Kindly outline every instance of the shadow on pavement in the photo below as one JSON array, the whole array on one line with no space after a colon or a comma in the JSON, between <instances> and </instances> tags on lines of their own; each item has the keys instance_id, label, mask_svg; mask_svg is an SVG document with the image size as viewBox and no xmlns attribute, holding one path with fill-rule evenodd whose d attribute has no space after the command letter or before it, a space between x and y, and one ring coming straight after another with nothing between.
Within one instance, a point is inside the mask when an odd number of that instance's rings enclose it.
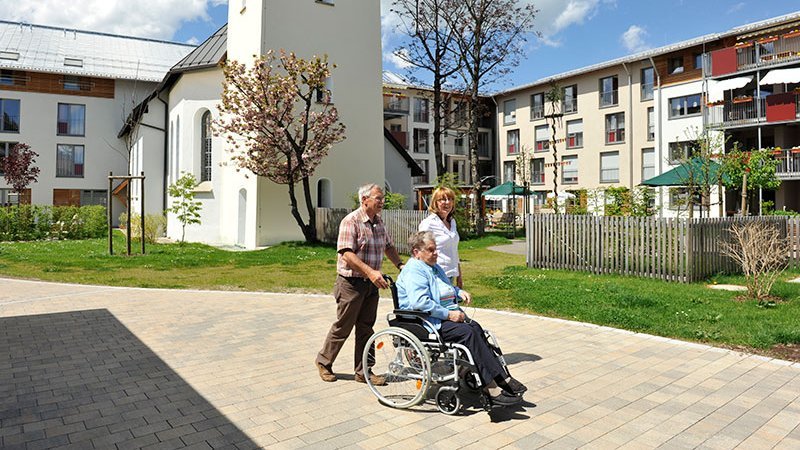
<instances>
[{"instance_id":1,"label":"shadow on pavement","mask_svg":"<svg viewBox=\"0 0 800 450\"><path fill-rule=\"evenodd\" d=\"M516 364L522 362L528 361L533 362L541 360L542 358L541 356L534 354L515 352L507 353L503 355L505 360L508 365Z\"/></svg>"},{"instance_id":2,"label":"shadow on pavement","mask_svg":"<svg viewBox=\"0 0 800 450\"><path fill-rule=\"evenodd\" d=\"M70 444L78 448L137 448L161 443L163 447L173 448L204 443L215 448L227 445L256 448L256 444L197 392L107 310L97 309L62 313L0 318L0 448L47 448Z\"/></svg>"}]
</instances>

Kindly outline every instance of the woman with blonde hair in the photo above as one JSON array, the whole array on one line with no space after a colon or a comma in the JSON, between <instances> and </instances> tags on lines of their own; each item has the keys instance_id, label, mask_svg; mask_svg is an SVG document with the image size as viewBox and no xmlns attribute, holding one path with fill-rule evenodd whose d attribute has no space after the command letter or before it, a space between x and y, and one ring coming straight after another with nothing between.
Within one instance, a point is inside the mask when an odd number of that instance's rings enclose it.
<instances>
[{"instance_id":1,"label":"woman with blonde hair","mask_svg":"<svg viewBox=\"0 0 800 450\"><path fill-rule=\"evenodd\" d=\"M446 276L450 278L454 285L461 288L463 284L458 249L460 239L454 218L456 195L454 191L447 187L440 187L434 190L429 207L430 215L421 221L418 231L430 231L435 238L438 255L437 264L444 269Z\"/></svg>"}]
</instances>

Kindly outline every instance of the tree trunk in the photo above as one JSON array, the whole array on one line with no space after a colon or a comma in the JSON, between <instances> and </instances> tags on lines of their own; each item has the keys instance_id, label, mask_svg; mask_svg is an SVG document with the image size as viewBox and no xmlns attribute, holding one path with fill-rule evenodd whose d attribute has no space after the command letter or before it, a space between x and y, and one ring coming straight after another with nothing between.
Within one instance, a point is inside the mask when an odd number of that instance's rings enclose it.
<instances>
[{"instance_id":1,"label":"tree trunk","mask_svg":"<svg viewBox=\"0 0 800 450\"><path fill-rule=\"evenodd\" d=\"M741 200L741 213L742 217L746 217L748 215L747 196L747 172L745 171L743 175L742 183Z\"/></svg>"},{"instance_id":2,"label":"tree trunk","mask_svg":"<svg viewBox=\"0 0 800 450\"><path fill-rule=\"evenodd\" d=\"M433 141L435 164L437 177L441 177L446 172L443 157L441 139L442 132L441 121L442 104L441 85L441 76L434 76L433 91L433 120L434 124L433 135Z\"/></svg>"},{"instance_id":3,"label":"tree trunk","mask_svg":"<svg viewBox=\"0 0 800 450\"><path fill-rule=\"evenodd\" d=\"M309 179L306 175L303 180L304 197L309 218L308 221L307 230L304 234L307 242L312 243L318 242L316 230L316 218L314 206L312 201L310 183Z\"/></svg>"}]
</instances>

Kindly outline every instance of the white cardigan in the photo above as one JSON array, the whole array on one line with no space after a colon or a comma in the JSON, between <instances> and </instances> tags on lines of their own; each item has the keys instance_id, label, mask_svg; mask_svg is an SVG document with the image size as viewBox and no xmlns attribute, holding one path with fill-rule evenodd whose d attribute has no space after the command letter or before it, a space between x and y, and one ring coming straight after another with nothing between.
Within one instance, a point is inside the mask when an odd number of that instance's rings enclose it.
<instances>
[{"instance_id":1,"label":"white cardigan","mask_svg":"<svg viewBox=\"0 0 800 450\"><path fill-rule=\"evenodd\" d=\"M436 241L438 256L437 264L441 266L447 276L452 278L459 276L459 261L458 246L460 238L456 226L455 220L451 217L450 224L450 229L448 230L441 218L437 214L433 213L422 220L419 226L419 231L429 231L433 233Z\"/></svg>"}]
</instances>

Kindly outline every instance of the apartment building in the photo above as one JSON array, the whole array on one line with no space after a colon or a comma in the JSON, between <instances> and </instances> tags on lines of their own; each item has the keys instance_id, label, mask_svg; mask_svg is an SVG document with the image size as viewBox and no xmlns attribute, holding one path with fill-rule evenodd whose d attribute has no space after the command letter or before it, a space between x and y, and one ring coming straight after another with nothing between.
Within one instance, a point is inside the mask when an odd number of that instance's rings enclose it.
<instances>
[{"instance_id":1,"label":"apartment building","mask_svg":"<svg viewBox=\"0 0 800 450\"><path fill-rule=\"evenodd\" d=\"M129 157L125 142L117 137L126 115L154 88L173 64L191 51L193 46L162 41L4 21L0 21L0 113L3 119L0 125L0 158L4 158L16 142L26 143L39 154L35 164L41 169L37 182L32 184L20 198L16 198L0 176L0 204L27 203L62 205L107 204L108 173L127 174ZM116 212L122 209L117 201Z\"/></svg>"},{"instance_id":2,"label":"apartment building","mask_svg":"<svg viewBox=\"0 0 800 450\"><path fill-rule=\"evenodd\" d=\"M587 191L596 202L588 208L602 212L603 191L610 187L637 187L644 181L674 168L692 154L692 142L702 133L725 133L731 143L738 140L748 148L782 147L779 175L785 182L775 194L765 193L766 198L773 196L777 206L790 208L797 197L795 154L792 149L797 145L797 116L788 117L797 109L795 83L764 89L765 66L787 70L776 76L778 81L790 81L789 75L800 58L794 34L800 14L785 16L689 40L549 77L496 94L501 180L530 184L532 192L531 206L544 205L557 182L559 197L568 198L570 192ZM686 217L687 189L675 186L656 188L656 210L663 217ZM723 194L715 187L706 203L723 207L696 208L696 212L704 216L735 213L733 193ZM781 94L770 101L783 106L785 112L772 121L768 121L766 97ZM766 40L770 47L765 59L761 53L751 55L742 48L757 49L757 42ZM743 95L749 92L752 112L730 113L742 110ZM555 88L561 99L554 105L547 93ZM724 94L718 103L708 103L709 95ZM752 80L739 86L746 74L752 74Z\"/></svg>"},{"instance_id":3,"label":"apartment building","mask_svg":"<svg viewBox=\"0 0 800 450\"><path fill-rule=\"evenodd\" d=\"M412 84L399 75L384 71L383 76L383 107L384 125L399 144L404 147L423 170L424 174L413 177L412 182L415 194L414 208L423 209L427 207L426 199L430 194L438 176L433 143L434 120L433 115L433 94L430 88ZM469 151L468 124L468 103L461 93L445 92L443 96L447 111L442 121L444 132L441 139L443 163L446 171L453 173L465 192L469 192L473 184ZM496 168L494 105L490 97L483 97L481 117L478 140L478 176L487 183L495 184Z\"/></svg>"},{"instance_id":4,"label":"apartment building","mask_svg":"<svg viewBox=\"0 0 800 450\"><path fill-rule=\"evenodd\" d=\"M721 47L707 54L703 73L707 96L706 121L709 128L723 132L729 143L738 142L745 148L772 148L778 162L777 173L782 182L777 191L762 191L760 199L774 202L775 208L800 211L800 114L800 14L794 14L738 28L733 33L721 39ZM738 192L730 191L726 196L726 210L730 213L740 209ZM758 211L760 206L756 200L748 206L751 211Z\"/></svg>"}]
</instances>

